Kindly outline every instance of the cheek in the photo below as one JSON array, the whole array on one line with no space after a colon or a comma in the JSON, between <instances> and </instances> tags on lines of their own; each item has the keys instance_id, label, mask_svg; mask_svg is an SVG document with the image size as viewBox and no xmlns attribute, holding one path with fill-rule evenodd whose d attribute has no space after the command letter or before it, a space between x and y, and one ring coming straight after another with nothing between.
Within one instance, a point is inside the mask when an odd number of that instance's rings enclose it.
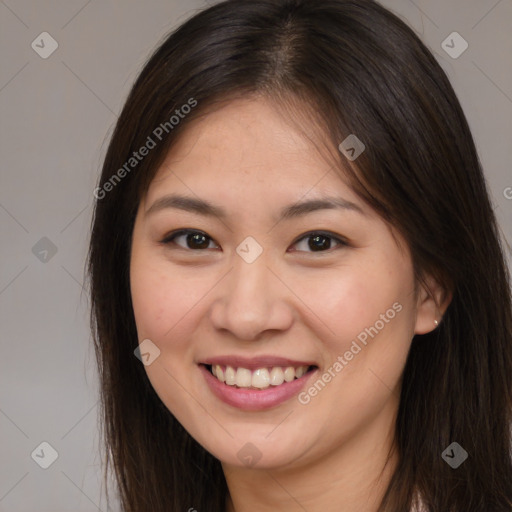
<instances>
[{"instance_id":1,"label":"cheek","mask_svg":"<svg viewBox=\"0 0 512 512\"><path fill-rule=\"evenodd\" d=\"M338 271L336 280L319 279L308 288L304 286L302 293L309 289L307 303L329 329L329 334L320 339L320 351L324 350L325 355L323 373L318 376L320 381L312 382L300 399L310 407L305 413L322 419L324 435L345 436L376 416L393 395L393 391L398 384L405 363L413 332L414 304L411 293L413 282L412 267L398 258L366 260ZM329 450L328 441L324 449Z\"/></svg>"},{"instance_id":2,"label":"cheek","mask_svg":"<svg viewBox=\"0 0 512 512\"><path fill-rule=\"evenodd\" d=\"M356 383L360 392L353 395L362 398L373 395L383 397L398 384L408 352L413 335L415 308L412 291L414 282L412 266L408 262L397 258L380 259L351 272L337 289L333 290L331 296L332 305L331 318L336 331L340 333L339 341L331 345L330 350L333 360L342 356L346 365L342 371L345 375L346 382ZM352 405L357 407L357 400Z\"/></svg>"},{"instance_id":3,"label":"cheek","mask_svg":"<svg viewBox=\"0 0 512 512\"><path fill-rule=\"evenodd\" d=\"M183 392L183 385L190 377L190 369L193 364L193 346L190 342L194 327L197 322L198 303L208 290L208 285L185 274L170 270L169 262L151 261L151 255L146 256L134 254L130 274L132 301L139 342L148 338L160 349L160 354L151 365L145 366L145 370L155 391L165 405L176 417L186 418L192 414L194 403L189 400L189 395Z\"/></svg>"},{"instance_id":4,"label":"cheek","mask_svg":"<svg viewBox=\"0 0 512 512\"><path fill-rule=\"evenodd\" d=\"M326 336L322 339L337 352L361 333L378 322L377 327L382 329L382 322L385 321L386 331L397 320L408 316L403 313L409 303L412 284L412 268L404 261L402 265L399 260L383 257L379 259L360 259L356 263L327 272L312 272L310 278L297 279L297 295L304 298L304 302L313 312L319 325L323 323ZM396 310L401 308L394 303L398 303L403 307L399 315ZM386 318L381 320L381 314Z\"/></svg>"},{"instance_id":5,"label":"cheek","mask_svg":"<svg viewBox=\"0 0 512 512\"><path fill-rule=\"evenodd\" d=\"M152 339L160 346L167 339L181 340L181 336L176 336L177 332L183 331L193 313L194 307L206 293L208 289L208 284L189 273L172 269L169 262L152 262L150 257L143 259L136 255L132 260L130 281L133 307L139 338L144 337Z\"/></svg>"}]
</instances>

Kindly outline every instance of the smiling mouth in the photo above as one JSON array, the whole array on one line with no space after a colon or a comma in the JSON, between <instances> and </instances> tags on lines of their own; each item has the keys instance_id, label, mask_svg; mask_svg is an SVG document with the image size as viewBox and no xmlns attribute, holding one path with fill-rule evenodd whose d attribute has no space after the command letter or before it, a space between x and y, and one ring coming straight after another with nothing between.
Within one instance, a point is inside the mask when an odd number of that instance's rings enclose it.
<instances>
[{"instance_id":1,"label":"smiling mouth","mask_svg":"<svg viewBox=\"0 0 512 512\"><path fill-rule=\"evenodd\" d=\"M272 387L277 387L293 381L302 377L317 369L316 365L288 366L275 366L258 368L253 370L241 367L235 367L216 364L212 365L204 364L208 371L219 381L229 386L237 388L263 390Z\"/></svg>"}]
</instances>

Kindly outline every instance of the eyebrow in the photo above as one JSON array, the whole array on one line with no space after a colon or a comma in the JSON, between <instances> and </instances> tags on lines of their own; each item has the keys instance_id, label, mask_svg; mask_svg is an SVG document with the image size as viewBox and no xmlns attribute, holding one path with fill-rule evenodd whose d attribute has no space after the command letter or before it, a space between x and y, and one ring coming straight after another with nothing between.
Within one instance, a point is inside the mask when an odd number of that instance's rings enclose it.
<instances>
[{"instance_id":1,"label":"eyebrow","mask_svg":"<svg viewBox=\"0 0 512 512\"><path fill-rule=\"evenodd\" d=\"M163 197L155 201L145 213L146 216L168 208L178 209L206 216L224 219L228 217L227 213L222 207L214 205L206 200L183 195L171 194ZM315 211L327 209L339 209L357 212L365 216L364 211L356 204L339 197L322 197L324 198L314 199L292 204L285 207L281 210L276 220L285 220L301 216Z\"/></svg>"}]
</instances>

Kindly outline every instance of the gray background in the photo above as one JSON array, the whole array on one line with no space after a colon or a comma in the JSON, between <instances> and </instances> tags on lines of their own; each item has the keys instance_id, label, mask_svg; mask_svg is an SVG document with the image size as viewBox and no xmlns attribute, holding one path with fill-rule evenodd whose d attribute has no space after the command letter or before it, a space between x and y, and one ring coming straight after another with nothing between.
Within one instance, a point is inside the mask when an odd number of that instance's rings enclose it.
<instances>
[{"instance_id":1,"label":"gray background","mask_svg":"<svg viewBox=\"0 0 512 512\"><path fill-rule=\"evenodd\" d=\"M97 423L98 397L94 356L89 332L87 290L83 288L84 267L95 186L108 139L125 98L147 55L169 30L207 4L198 0L102 1L96 0L10 0L0 1L0 32L1 54L0 87L1 150L0 225L1 232L0 315L2 356L0 362L0 512L106 511ZM473 130L505 239L512 240L512 147L510 133L512 114L512 0L387 0L382 3L408 22L426 43L450 77ZM455 30L470 44L467 50L455 60L440 45ZM47 31L58 43L57 51L44 60L31 46L33 41L48 52L50 41L38 36ZM39 444L46 440L59 454L49 469L43 469L34 461L49 462L50 452ZM448 44L459 50L459 42L448 39Z\"/></svg>"}]
</instances>

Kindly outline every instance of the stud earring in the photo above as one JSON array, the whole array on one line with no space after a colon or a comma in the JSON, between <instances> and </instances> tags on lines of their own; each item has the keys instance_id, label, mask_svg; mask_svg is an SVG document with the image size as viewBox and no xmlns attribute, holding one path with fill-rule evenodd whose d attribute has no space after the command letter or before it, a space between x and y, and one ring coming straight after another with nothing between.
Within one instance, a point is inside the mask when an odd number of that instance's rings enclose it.
<instances>
[{"instance_id":1,"label":"stud earring","mask_svg":"<svg viewBox=\"0 0 512 512\"><path fill-rule=\"evenodd\" d=\"M436 318L434 321L435 326L437 327L439 324L438 320Z\"/></svg>"}]
</instances>

